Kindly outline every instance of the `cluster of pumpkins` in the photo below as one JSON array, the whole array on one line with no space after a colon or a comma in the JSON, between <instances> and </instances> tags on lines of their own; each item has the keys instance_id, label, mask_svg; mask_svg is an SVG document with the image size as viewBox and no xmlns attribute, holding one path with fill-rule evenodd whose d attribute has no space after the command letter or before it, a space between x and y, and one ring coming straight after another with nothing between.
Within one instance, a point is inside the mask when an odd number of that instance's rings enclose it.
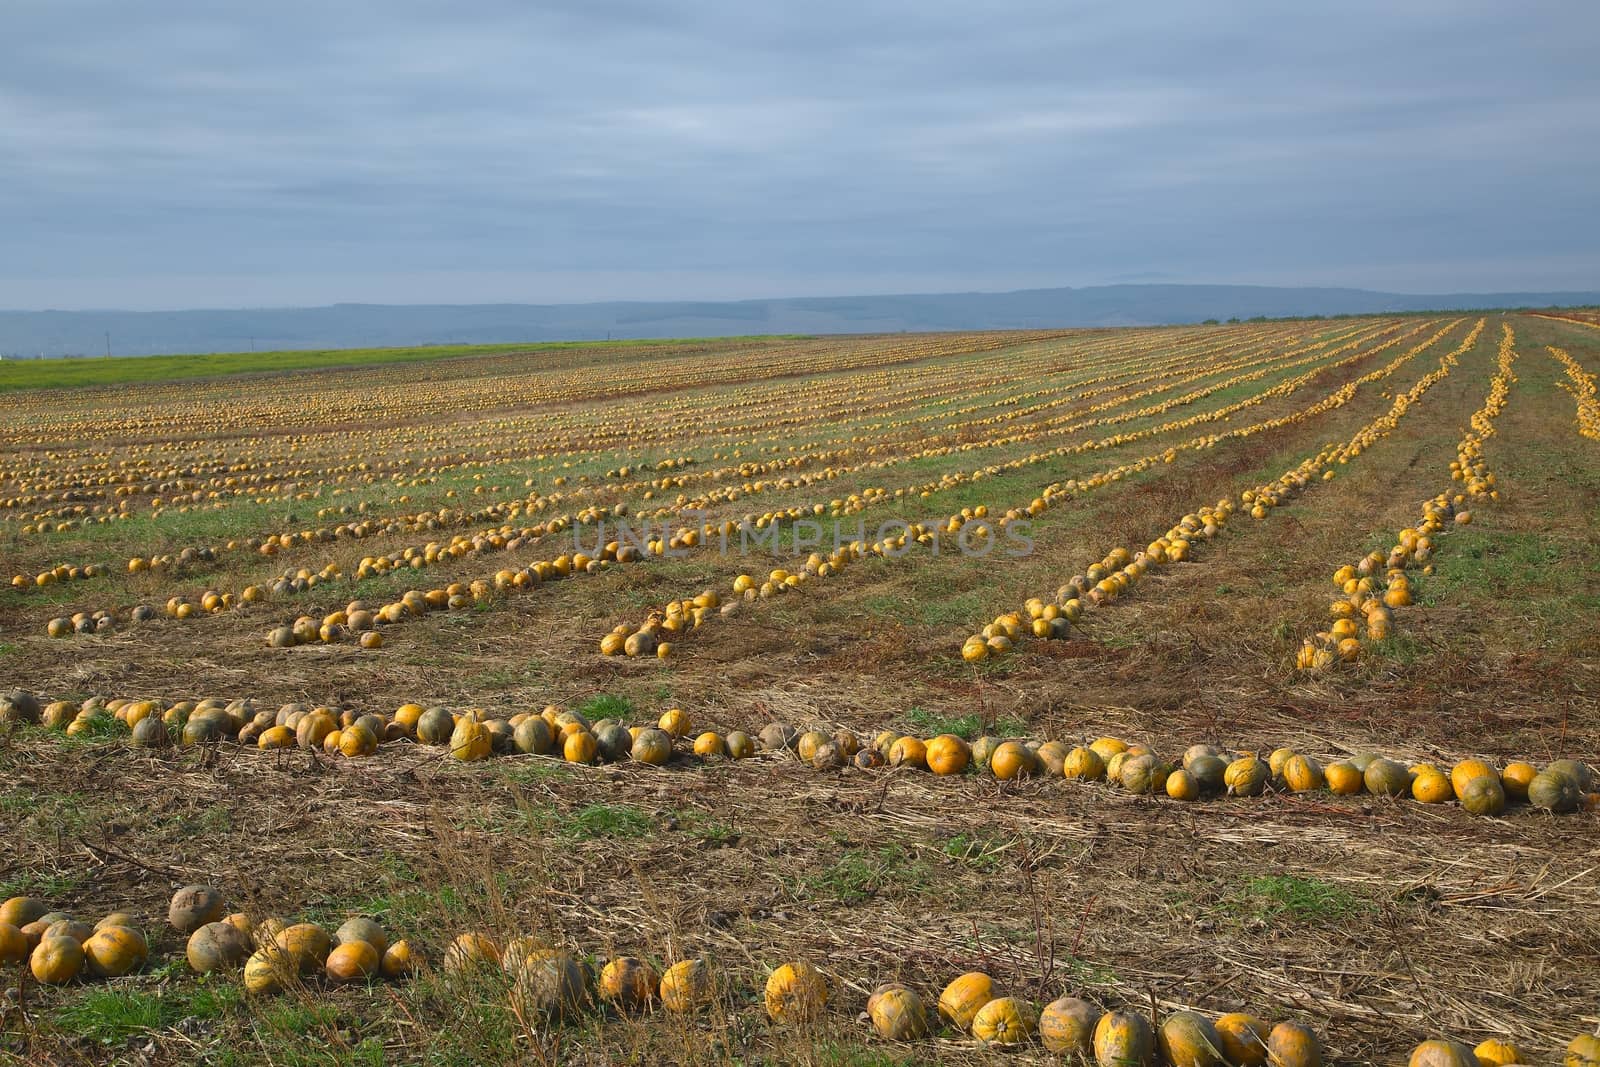
<instances>
[{"instance_id":1,"label":"cluster of pumpkins","mask_svg":"<svg viewBox=\"0 0 1600 1067\"><path fill-rule=\"evenodd\" d=\"M1564 350L1554 346L1546 346L1552 357L1563 366L1570 384L1558 383L1573 396L1576 408L1576 423L1579 434L1587 438L1600 440L1600 392L1597 388L1596 376L1584 371L1579 363Z\"/></svg>"},{"instance_id":2,"label":"cluster of pumpkins","mask_svg":"<svg viewBox=\"0 0 1600 1067\"><path fill-rule=\"evenodd\" d=\"M95 564L77 565L60 564L40 572L31 578L23 574L15 574L10 583L13 590L22 591L37 588L43 588L65 582L92 579L106 574L106 569L103 565Z\"/></svg>"},{"instance_id":3,"label":"cluster of pumpkins","mask_svg":"<svg viewBox=\"0 0 1600 1067\"><path fill-rule=\"evenodd\" d=\"M1391 636L1394 611L1414 603L1408 569L1419 568L1424 575L1433 574L1432 560L1436 539L1452 527L1471 524L1473 502L1501 500L1494 473L1489 471L1483 454L1483 441L1494 434L1494 420L1504 407L1516 378L1511 368L1516 358L1513 329L1505 325L1497 359L1498 367L1483 405L1470 418L1470 428L1458 443L1456 459L1450 463L1451 479L1461 484L1461 492L1443 492L1422 504L1420 521L1399 531L1387 554L1375 551L1356 563L1339 567L1331 578L1341 596L1330 605L1331 627L1307 639L1296 654L1296 665L1300 670L1320 671L1359 659L1363 648L1362 637L1377 643Z\"/></svg>"},{"instance_id":4,"label":"cluster of pumpkins","mask_svg":"<svg viewBox=\"0 0 1600 1067\"><path fill-rule=\"evenodd\" d=\"M25 963L36 981L50 985L64 984L82 976L97 978L118 978L142 968L149 955L149 944L132 916L119 912L108 915L93 924L75 918L68 912L51 910L46 903L33 897L13 897L0 904L0 966Z\"/></svg>"}]
</instances>

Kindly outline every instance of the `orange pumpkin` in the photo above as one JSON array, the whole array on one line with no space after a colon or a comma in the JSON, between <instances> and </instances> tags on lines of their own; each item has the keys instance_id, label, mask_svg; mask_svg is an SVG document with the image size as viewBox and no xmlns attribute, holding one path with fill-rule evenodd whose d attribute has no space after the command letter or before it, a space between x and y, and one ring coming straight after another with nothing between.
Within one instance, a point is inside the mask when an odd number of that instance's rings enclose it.
<instances>
[{"instance_id":1,"label":"orange pumpkin","mask_svg":"<svg viewBox=\"0 0 1600 1067\"><path fill-rule=\"evenodd\" d=\"M964 1031L969 1028L978 1011L993 998L993 982L985 972L968 972L951 981L942 992L937 1004L938 1014L959 1029Z\"/></svg>"},{"instance_id":2,"label":"orange pumpkin","mask_svg":"<svg viewBox=\"0 0 1600 1067\"><path fill-rule=\"evenodd\" d=\"M924 759L929 770L936 775L953 775L962 773L968 766L970 759L970 750L965 741L958 737L950 734L942 734L930 740L924 747Z\"/></svg>"}]
</instances>

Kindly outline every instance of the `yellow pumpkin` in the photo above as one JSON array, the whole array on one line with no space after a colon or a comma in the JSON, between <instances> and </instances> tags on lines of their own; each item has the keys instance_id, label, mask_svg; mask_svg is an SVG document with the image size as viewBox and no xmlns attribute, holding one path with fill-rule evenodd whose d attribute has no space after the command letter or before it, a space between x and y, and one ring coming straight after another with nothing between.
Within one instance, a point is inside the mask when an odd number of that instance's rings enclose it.
<instances>
[{"instance_id":1,"label":"yellow pumpkin","mask_svg":"<svg viewBox=\"0 0 1600 1067\"><path fill-rule=\"evenodd\" d=\"M1267 1041L1270 1031L1269 1025L1258 1017L1245 1013L1230 1013L1222 1016L1214 1024L1219 1040L1219 1048L1224 1060L1233 1067L1263 1067L1267 1058Z\"/></svg>"},{"instance_id":2,"label":"yellow pumpkin","mask_svg":"<svg viewBox=\"0 0 1600 1067\"><path fill-rule=\"evenodd\" d=\"M1224 783L1230 796L1258 797L1264 790L1271 776L1270 766L1255 756L1251 755L1238 758L1227 766L1224 776Z\"/></svg>"},{"instance_id":3,"label":"yellow pumpkin","mask_svg":"<svg viewBox=\"0 0 1600 1067\"><path fill-rule=\"evenodd\" d=\"M1477 1067L1477 1059L1472 1049L1462 1043L1446 1039L1430 1039L1419 1044L1413 1049L1408 1062L1408 1067Z\"/></svg>"},{"instance_id":4,"label":"yellow pumpkin","mask_svg":"<svg viewBox=\"0 0 1600 1067\"><path fill-rule=\"evenodd\" d=\"M323 927L314 923L298 923L286 927L273 938L273 943L296 968L303 975L312 974L322 966L328 955L332 944L331 937Z\"/></svg>"},{"instance_id":5,"label":"yellow pumpkin","mask_svg":"<svg viewBox=\"0 0 1600 1067\"><path fill-rule=\"evenodd\" d=\"M1456 763L1450 773L1450 779L1454 794L1459 799L1470 781L1477 777L1490 776L1499 779L1499 775L1486 762L1476 759L1467 759Z\"/></svg>"},{"instance_id":6,"label":"yellow pumpkin","mask_svg":"<svg viewBox=\"0 0 1600 1067\"><path fill-rule=\"evenodd\" d=\"M1062 773L1065 778L1084 781L1093 781L1103 779L1106 773L1105 760L1093 748L1077 747L1070 751L1063 761Z\"/></svg>"},{"instance_id":7,"label":"yellow pumpkin","mask_svg":"<svg viewBox=\"0 0 1600 1067\"><path fill-rule=\"evenodd\" d=\"M1165 789L1167 796L1178 801L1191 802L1197 800L1200 794L1199 785L1187 770L1181 768L1171 772L1168 776L1165 783Z\"/></svg>"},{"instance_id":8,"label":"yellow pumpkin","mask_svg":"<svg viewBox=\"0 0 1600 1067\"><path fill-rule=\"evenodd\" d=\"M982 1044L1010 1045L1022 1043L1032 1035L1037 1025L1037 1016L1031 1004L1024 999L1009 997L991 999L974 1016L971 1028L974 1037Z\"/></svg>"},{"instance_id":9,"label":"yellow pumpkin","mask_svg":"<svg viewBox=\"0 0 1600 1067\"><path fill-rule=\"evenodd\" d=\"M960 774L966 769L970 761L970 749L964 740L951 734L941 734L925 744L924 758L928 769L936 775L942 776Z\"/></svg>"},{"instance_id":10,"label":"yellow pumpkin","mask_svg":"<svg viewBox=\"0 0 1600 1067\"><path fill-rule=\"evenodd\" d=\"M451 972L469 971L484 966L500 964L500 953L494 942L483 933L469 932L458 936L446 951L444 961L445 970Z\"/></svg>"},{"instance_id":11,"label":"yellow pumpkin","mask_svg":"<svg viewBox=\"0 0 1600 1067\"><path fill-rule=\"evenodd\" d=\"M888 761L891 766L906 766L919 769L927 769L927 746L919 739L908 735L899 738L892 744L888 753Z\"/></svg>"},{"instance_id":12,"label":"yellow pumpkin","mask_svg":"<svg viewBox=\"0 0 1600 1067\"><path fill-rule=\"evenodd\" d=\"M1526 1062L1520 1049L1514 1043L1492 1038L1483 1041L1472 1050L1479 1067L1506 1067L1510 1065L1522 1064Z\"/></svg>"},{"instance_id":13,"label":"yellow pumpkin","mask_svg":"<svg viewBox=\"0 0 1600 1067\"><path fill-rule=\"evenodd\" d=\"M1126 751L1128 747L1127 743L1118 738L1110 737L1102 737L1091 743L1088 747L1100 757L1103 763L1109 764L1113 756Z\"/></svg>"},{"instance_id":14,"label":"yellow pumpkin","mask_svg":"<svg viewBox=\"0 0 1600 1067\"><path fill-rule=\"evenodd\" d=\"M18 896L7 899L0 907L0 923L6 923L19 929L38 920L48 913L50 909L45 902L31 897Z\"/></svg>"},{"instance_id":15,"label":"yellow pumpkin","mask_svg":"<svg viewBox=\"0 0 1600 1067\"><path fill-rule=\"evenodd\" d=\"M1423 771L1412 781L1411 790L1414 798L1423 804L1436 804L1445 803L1453 799L1455 795L1450 780L1438 771Z\"/></svg>"},{"instance_id":16,"label":"yellow pumpkin","mask_svg":"<svg viewBox=\"0 0 1600 1067\"><path fill-rule=\"evenodd\" d=\"M97 931L82 944L84 961L90 974L102 978L114 978L128 975L143 965L148 957L148 946L142 934L128 927L109 926Z\"/></svg>"},{"instance_id":17,"label":"yellow pumpkin","mask_svg":"<svg viewBox=\"0 0 1600 1067\"><path fill-rule=\"evenodd\" d=\"M492 748L492 738L487 729L470 714L464 714L456 723L448 742L451 755L458 760L466 762L479 761L489 758Z\"/></svg>"},{"instance_id":18,"label":"yellow pumpkin","mask_svg":"<svg viewBox=\"0 0 1600 1067\"><path fill-rule=\"evenodd\" d=\"M692 721L688 713L679 708L672 708L663 713L658 721L658 728L669 734L672 738L677 739L685 736L692 730Z\"/></svg>"},{"instance_id":19,"label":"yellow pumpkin","mask_svg":"<svg viewBox=\"0 0 1600 1067\"><path fill-rule=\"evenodd\" d=\"M1222 1062L1219 1055L1221 1043L1220 1036L1210 1021L1193 1012L1181 1011L1165 1016L1157 1033L1158 1047L1164 1063L1170 1067L1221 1067Z\"/></svg>"},{"instance_id":20,"label":"yellow pumpkin","mask_svg":"<svg viewBox=\"0 0 1600 1067\"><path fill-rule=\"evenodd\" d=\"M288 956L274 945L267 945L254 952L245 963L243 980L246 991L253 995L264 995L282 991L298 980L298 969Z\"/></svg>"},{"instance_id":21,"label":"yellow pumpkin","mask_svg":"<svg viewBox=\"0 0 1600 1067\"><path fill-rule=\"evenodd\" d=\"M1292 1022L1280 1022L1270 1031L1267 1041L1267 1050L1270 1067L1323 1067L1323 1052L1320 1040L1310 1028Z\"/></svg>"},{"instance_id":22,"label":"yellow pumpkin","mask_svg":"<svg viewBox=\"0 0 1600 1067\"><path fill-rule=\"evenodd\" d=\"M951 981L942 992L937 1004L938 1014L963 1032L969 1028L978 1011L993 998L993 982L985 972L968 972Z\"/></svg>"},{"instance_id":23,"label":"yellow pumpkin","mask_svg":"<svg viewBox=\"0 0 1600 1067\"><path fill-rule=\"evenodd\" d=\"M591 764L595 762L598 751L598 744L594 735L586 731L578 730L570 734L563 743L563 757L566 762L577 764Z\"/></svg>"},{"instance_id":24,"label":"yellow pumpkin","mask_svg":"<svg viewBox=\"0 0 1600 1067\"><path fill-rule=\"evenodd\" d=\"M626 1012L646 1008L656 995L659 981L653 969L647 964L633 957L618 957L608 962L602 970L599 979L599 991L602 998Z\"/></svg>"},{"instance_id":25,"label":"yellow pumpkin","mask_svg":"<svg viewBox=\"0 0 1600 1067\"><path fill-rule=\"evenodd\" d=\"M1324 772L1319 763L1313 758L1297 754L1290 757L1283 765L1281 773L1285 784L1291 791L1298 793L1315 791L1324 787L1326 783Z\"/></svg>"},{"instance_id":26,"label":"yellow pumpkin","mask_svg":"<svg viewBox=\"0 0 1600 1067\"><path fill-rule=\"evenodd\" d=\"M43 984L56 985L68 983L77 976L84 967L85 956L82 944L74 937L48 936L43 938L33 950L29 959L29 966L34 979Z\"/></svg>"},{"instance_id":27,"label":"yellow pumpkin","mask_svg":"<svg viewBox=\"0 0 1600 1067\"><path fill-rule=\"evenodd\" d=\"M27 938L17 926L7 922L0 922L0 967L21 962L28 958L30 950Z\"/></svg>"},{"instance_id":28,"label":"yellow pumpkin","mask_svg":"<svg viewBox=\"0 0 1600 1067\"><path fill-rule=\"evenodd\" d=\"M1351 762L1339 761L1328 765L1324 770L1325 780L1330 791L1337 795L1356 795L1364 790L1364 776Z\"/></svg>"},{"instance_id":29,"label":"yellow pumpkin","mask_svg":"<svg viewBox=\"0 0 1600 1067\"><path fill-rule=\"evenodd\" d=\"M729 753L727 744L722 735L713 731L707 731L699 735L695 740L693 750L695 755L703 758L720 757L727 757Z\"/></svg>"},{"instance_id":30,"label":"yellow pumpkin","mask_svg":"<svg viewBox=\"0 0 1600 1067\"><path fill-rule=\"evenodd\" d=\"M660 978L659 995L662 1005L671 1011L685 1013L697 1011L709 1005L714 998L715 992L710 969L702 959L692 959L679 962L667 968Z\"/></svg>"},{"instance_id":31,"label":"yellow pumpkin","mask_svg":"<svg viewBox=\"0 0 1600 1067\"><path fill-rule=\"evenodd\" d=\"M765 1005L769 1016L775 1023L803 1023L813 1021L821 1015L828 998L828 983L822 973L807 962L780 965L770 976L765 986Z\"/></svg>"},{"instance_id":32,"label":"yellow pumpkin","mask_svg":"<svg viewBox=\"0 0 1600 1067\"><path fill-rule=\"evenodd\" d=\"M1564 1067L1600 1067L1600 1036L1593 1034L1581 1034L1573 1039L1568 1045L1564 1059Z\"/></svg>"},{"instance_id":33,"label":"yellow pumpkin","mask_svg":"<svg viewBox=\"0 0 1600 1067\"><path fill-rule=\"evenodd\" d=\"M879 988L869 997L866 1010L869 1018L879 1035L889 1040L908 1041L925 1035L928 1030L927 1009L917 992L900 985L887 985Z\"/></svg>"},{"instance_id":34,"label":"yellow pumpkin","mask_svg":"<svg viewBox=\"0 0 1600 1067\"><path fill-rule=\"evenodd\" d=\"M385 950L380 961L380 973L385 979L395 980L410 976L417 970L411 947L406 940L399 940L389 945Z\"/></svg>"},{"instance_id":35,"label":"yellow pumpkin","mask_svg":"<svg viewBox=\"0 0 1600 1067\"><path fill-rule=\"evenodd\" d=\"M1052 1002L1040 1012L1038 1024L1038 1032L1041 1042L1048 1051L1085 1062L1092 1055L1094 1031L1101 1014L1094 1006L1079 998L1067 996Z\"/></svg>"},{"instance_id":36,"label":"yellow pumpkin","mask_svg":"<svg viewBox=\"0 0 1600 1067\"><path fill-rule=\"evenodd\" d=\"M1154 1035L1148 1022L1140 1016L1119 1012L1111 1012L1102 1016L1095 1027L1093 1043L1095 1060L1100 1067L1150 1067L1154 1059Z\"/></svg>"},{"instance_id":37,"label":"yellow pumpkin","mask_svg":"<svg viewBox=\"0 0 1600 1067\"><path fill-rule=\"evenodd\" d=\"M338 984L370 979L380 971L383 957L372 944L364 940L352 940L340 944L331 951L325 962L325 970L330 981Z\"/></svg>"},{"instance_id":38,"label":"yellow pumpkin","mask_svg":"<svg viewBox=\"0 0 1600 1067\"><path fill-rule=\"evenodd\" d=\"M1508 764L1501 773L1502 784L1507 796L1523 801L1527 801L1529 785L1538 772L1536 767L1525 762L1513 762Z\"/></svg>"},{"instance_id":39,"label":"yellow pumpkin","mask_svg":"<svg viewBox=\"0 0 1600 1067\"><path fill-rule=\"evenodd\" d=\"M991 756L989 764L991 772L998 780L1012 780L1031 775L1034 769L1034 756L1023 743L1016 741L1006 741L997 746Z\"/></svg>"}]
</instances>

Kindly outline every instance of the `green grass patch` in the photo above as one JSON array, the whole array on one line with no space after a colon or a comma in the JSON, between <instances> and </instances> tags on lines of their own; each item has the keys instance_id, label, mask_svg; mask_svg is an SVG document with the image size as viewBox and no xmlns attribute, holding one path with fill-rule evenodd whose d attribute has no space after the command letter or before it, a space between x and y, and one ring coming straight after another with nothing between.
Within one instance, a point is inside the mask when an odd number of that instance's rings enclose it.
<instances>
[{"instance_id":1,"label":"green grass patch","mask_svg":"<svg viewBox=\"0 0 1600 1067\"><path fill-rule=\"evenodd\" d=\"M1303 921L1343 919L1366 912L1371 909L1371 904L1344 888L1318 878L1287 875L1273 875L1252 878L1232 900L1238 910L1269 920L1285 915Z\"/></svg>"},{"instance_id":2,"label":"green grass patch","mask_svg":"<svg viewBox=\"0 0 1600 1067\"><path fill-rule=\"evenodd\" d=\"M94 988L57 1009L54 1018L57 1025L83 1040L103 1045L119 1044L137 1036L166 1028L184 1019L216 1019L231 1013L241 1002L242 992L234 982L211 984L202 980L197 984L185 987L167 986L158 991Z\"/></svg>"},{"instance_id":3,"label":"green grass patch","mask_svg":"<svg viewBox=\"0 0 1600 1067\"><path fill-rule=\"evenodd\" d=\"M885 892L917 892L929 885L931 873L926 863L920 858L898 846L885 845L874 851L848 848L831 866L801 881L809 892L825 895L846 904L859 904Z\"/></svg>"},{"instance_id":4,"label":"green grass patch","mask_svg":"<svg viewBox=\"0 0 1600 1067\"><path fill-rule=\"evenodd\" d=\"M561 836L580 839L597 837L636 838L647 836L653 828L653 821L645 811L630 805L613 805L600 803L589 805L564 818L559 829Z\"/></svg>"},{"instance_id":5,"label":"green grass patch","mask_svg":"<svg viewBox=\"0 0 1600 1067\"><path fill-rule=\"evenodd\" d=\"M603 694L589 699L578 707L577 711L592 723L608 718L620 720L625 720L636 713L633 703L625 697L607 694Z\"/></svg>"}]
</instances>

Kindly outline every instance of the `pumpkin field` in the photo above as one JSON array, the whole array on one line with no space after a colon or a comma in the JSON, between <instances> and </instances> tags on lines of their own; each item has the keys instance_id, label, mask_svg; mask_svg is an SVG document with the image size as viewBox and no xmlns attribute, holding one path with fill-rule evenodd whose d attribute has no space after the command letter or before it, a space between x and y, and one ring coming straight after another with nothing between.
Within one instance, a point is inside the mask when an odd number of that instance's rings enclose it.
<instances>
[{"instance_id":1,"label":"pumpkin field","mask_svg":"<svg viewBox=\"0 0 1600 1067\"><path fill-rule=\"evenodd\" d=\"M25 1064L918 1064L1097 1062L1105 1067L1316 1067L1320 1064L1600 1066L1600 312L1565 310L1236 322L1181 327L608 343L337 353L0 365L0 1063Z\"/></svg>"}]
</instances>

